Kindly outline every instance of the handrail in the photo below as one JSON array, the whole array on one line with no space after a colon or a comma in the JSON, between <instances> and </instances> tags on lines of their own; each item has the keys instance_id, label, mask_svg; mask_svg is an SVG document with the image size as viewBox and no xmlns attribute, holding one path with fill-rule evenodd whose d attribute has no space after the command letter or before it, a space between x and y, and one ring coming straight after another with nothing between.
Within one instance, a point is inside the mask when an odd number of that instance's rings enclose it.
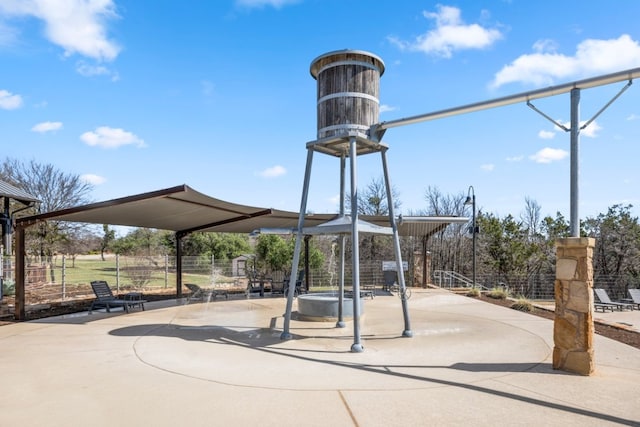
<instances>
[{"instance_id":1,"label":"handrail","mask_svg":"<svg viewBox=\"0 0 640 427\"><path fill-rule=\"evenodd\" d=\"M465 276L459 273L454 271L438 270L434 270L433 275L435 284L440 287L444 287L443 284L448 288L455 287L460 287L458 286L453 286L459 281L462 287L473 287L473 281Z\"/></svg>"}]
</instances>

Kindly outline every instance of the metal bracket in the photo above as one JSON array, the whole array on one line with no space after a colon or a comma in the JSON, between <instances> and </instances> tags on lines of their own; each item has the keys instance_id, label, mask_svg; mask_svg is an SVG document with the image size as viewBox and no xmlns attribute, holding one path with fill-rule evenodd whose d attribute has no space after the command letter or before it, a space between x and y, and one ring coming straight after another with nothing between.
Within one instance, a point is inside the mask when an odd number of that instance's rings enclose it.
<instances>
[{"instance_id":1,"label":"metal bracket","mask_svg":"<svg viewBox=\"0 0 640 427\"><path fill-rule=\"evenodd\" d=\"M555 125L562 129L566 132L568 132L571 130L569 128L553 119L549 116L537 108L528 100L527 101L527 106L529 107L554 124Z\"/></svg>"},{"instance_id":2,"label":"metal bracket","mask_svg":"<svg viewBox=\"0 0 640 427\"><path fill-rule=\"evenodd\" d=\"M627 90L632 84L632 79L629 79L628 83L606 104L589 120L583 125L580 127L580 131L584 129L588 126L603 112L616 100L621 96L623 92Z\"/></svg>"}]
</instances>

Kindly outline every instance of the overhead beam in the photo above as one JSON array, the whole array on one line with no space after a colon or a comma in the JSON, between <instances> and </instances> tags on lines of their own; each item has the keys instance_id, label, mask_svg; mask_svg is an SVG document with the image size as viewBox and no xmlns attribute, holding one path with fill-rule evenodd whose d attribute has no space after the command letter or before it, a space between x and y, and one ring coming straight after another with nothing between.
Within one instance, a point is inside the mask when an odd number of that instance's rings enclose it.
<instances>
[{"instance_id":1,"label":"overhead beam","mask_svg":"<svg viewBox=\"0 0 640 427\"><path fill-rule=\"evenodd\" d=\"M542 98L567 93L574 89L585 89L614 83L627 80L631 81L636 78L640 77L640 67L628 70L554 86L485 101L474 103L433 112L399 119L381 122L371 126L369 135L373 139L379 140L386 129L427 121L484 110Z\"/></svg>"}]
</instances>

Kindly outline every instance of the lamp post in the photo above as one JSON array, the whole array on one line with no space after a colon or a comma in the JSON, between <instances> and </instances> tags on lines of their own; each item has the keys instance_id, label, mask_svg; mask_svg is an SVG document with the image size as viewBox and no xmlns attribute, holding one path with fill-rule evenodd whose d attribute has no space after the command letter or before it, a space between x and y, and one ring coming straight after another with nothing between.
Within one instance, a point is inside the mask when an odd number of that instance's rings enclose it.
<instances>
[{"instance_id":1,"label":"lamp post","mask_svg":"<svg viewBox=\"0 0 640 427\"><path fill-rule=\"evenodd\" d=\"M475 194L473 186L469 186L468 193L464 205L472 205L472 269L472 273L473 289L476 285L476 235L477 231L476 220L476 201Z\"/></svg>"}]
</instances>

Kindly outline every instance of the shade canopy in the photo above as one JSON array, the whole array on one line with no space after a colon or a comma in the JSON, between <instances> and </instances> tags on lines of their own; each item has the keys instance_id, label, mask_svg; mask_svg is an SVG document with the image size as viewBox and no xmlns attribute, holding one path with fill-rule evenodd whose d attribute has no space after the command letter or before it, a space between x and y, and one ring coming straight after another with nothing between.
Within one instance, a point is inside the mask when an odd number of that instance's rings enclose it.
<instances>
[{"instance_id":1,"label":"shade canopy","mask_svg":"<svg viewBox=\"0 0 640 427\"><path fill-rule=\"evenodd\" d=\"M50 220L127 226L160 229L186 234L194 232L214 232L249 233L262 229L276 230L282 229L283 233L297 230L299 214L295 212L237 204L214 198L199 192L184 184L178 186L136 195L26 217L15 220L18 227L27 227L39 221ZM398 222L398 231L400 235L427 236L439 231L452 223L464 223L469 219L461 217L411 217ZM338 218L337 214L306 214L303 227L316 227ZM361 215L360 219L379 226L389 226L389 216L373 216Z\"/></svg>"}]
</instances>

